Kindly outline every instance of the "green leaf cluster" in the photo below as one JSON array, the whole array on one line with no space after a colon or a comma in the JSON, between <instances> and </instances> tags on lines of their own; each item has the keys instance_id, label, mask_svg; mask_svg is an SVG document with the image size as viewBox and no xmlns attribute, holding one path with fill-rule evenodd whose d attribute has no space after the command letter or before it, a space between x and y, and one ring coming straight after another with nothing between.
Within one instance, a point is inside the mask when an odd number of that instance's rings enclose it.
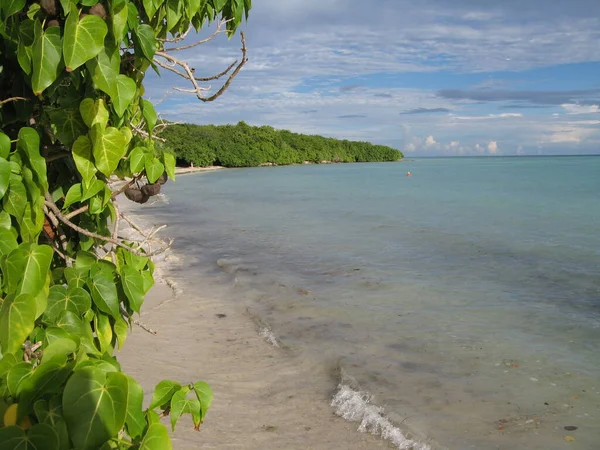
<instances>
[{"instance_id":1,"label":"green leaf cluster","mask_svg":"<svg viewBox=\"0 0 600 450\"><path fill-rule=\"evenodd\" d=\"M163 50L166 41L178 38L191 27L197 30L218 18L225 19L231 36L251 8L250 0L3 0L0 4L0 449L171 449L168 431L159 418L170 414L172 429L182 414L190 414L196 428L202 423L212 400L211 388L203 381L184 385L165 380L156 387L149 408L143 409L143 387L122 371L114 354L126 341L134 315L141 312L145 296L153 284L153 262L143 249L119 238L113 229L118 222L114 199L121 191L111 187L109 180L115 176L154 186L174 178L175 156L156 147L153 136L159 118L151 102L143 98L145 73L150 68L159 71L152 57Z\"/></svg>"},{"instance_id":2,"label":"green leaf cluster","mask_svg":"<svg viewBox=\"0 0 600 450\"><path fill-rule=\"evenodd\" d=\"M170 126L160 135L166 139L165 146L173 151L179 163L185 165L207 166L218 165L229 167L250 167L262 165L281 165L311 163L387 162L400 160L403 156L399 150L386 146L372 144L368 142L360 142L293 133L286 130L277 130L269 126L254 127L240 121L237 125L210 125L176 124Z\"/></svg>"}]
</instances>

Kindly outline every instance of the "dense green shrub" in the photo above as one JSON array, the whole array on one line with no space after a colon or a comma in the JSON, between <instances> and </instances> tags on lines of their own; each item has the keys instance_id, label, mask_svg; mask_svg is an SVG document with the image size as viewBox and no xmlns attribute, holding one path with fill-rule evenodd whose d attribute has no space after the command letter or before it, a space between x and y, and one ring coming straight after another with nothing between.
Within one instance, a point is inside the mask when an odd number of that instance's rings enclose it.
<instances>
[{"instance_id":1,"label":"dense green shrub","mask_svg":"<svg viewBox=\"0 0 600 450\"><path fill-rule=\"evenodd\" d=\"M147 408L143 409L143 389L134 379L122 372L113 352L122 345L153 281L153 262L142 244L123 239L118 232L119 212L115 199L122 193L140 203L157 193L167 178L174 178L175 156L154 146L158 117L151 102L143 99L145 74L148 69L184 70L190 66L170 56L182 34L222 17L231 36L251 7L249 0L0 0L0 450L100 450L119 449L160 450L172 448L168 433L160 418L168 415L173 429L181 414L191 414L195 427L199 427L211 403L212 392L205 382L180 384L166 379L158 384ZM122 189L112 190L108 182L113 175L132 178ZM211 102L218 94L203 99L192 75L188 79L199 99ZM227 84L245 62L245 42L242 34L243 58L230 75ZM202 163L215 159L212 152Z\"/></svg>"},{"instance_id":2,"label":"dense green shrub","mask_svg":"<svg viewBox=\"0 0 600 450\"><path fill-rule=\"evenodd\" d=\"M197 166L222 165L228 167L248 167L270 163L279 165L328 162L373 162L396 161L403 157L401 152L393 148L381 145L376 145L366 142L359 142L292 133L286 130L276 130L269 126L253 127L241 122L236 125L205 125L177 124L169 126L160 136L166 139L166 145L173 150L179 163L186 165L192 163Z\"/></svg>"}]
</instances>

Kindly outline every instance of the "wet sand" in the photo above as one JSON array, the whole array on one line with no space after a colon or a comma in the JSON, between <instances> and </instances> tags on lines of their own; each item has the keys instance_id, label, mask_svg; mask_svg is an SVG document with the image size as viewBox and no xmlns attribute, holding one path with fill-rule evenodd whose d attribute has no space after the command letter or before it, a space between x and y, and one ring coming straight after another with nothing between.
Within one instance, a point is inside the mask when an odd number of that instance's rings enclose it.
<instances>
[{"instance_id":1,"label":"wet sand","mask_svg":"<svg viewBox=\"0 0 600 450\"><path fill-rule=\"evenodd\" d=\"M145 300L140 319L158 334L153 336L135 325L123 349L117 356L124 370L141 383L145 394L145 405L149 403L155 385L162 379L172 379L184 383L203 380L209 383L214 391L214 401L200 432L194 432L190 418L182 419L172 436L174 449L214 448L275 449L364 449L391 448L389 443L372 435L356 431L359 424L346 421L335 415L329 403L337 384L334 372L310 363L295 351L274 346L259 335L259 327L244 308L217 291L189 292L174 289L166 284L168 279L155 285ZM167 256L165 260L157 262L161 272L169 274L165 267L169 260L177 260L176 255ZM123 205L129 213L135 213L134 207ZM168 236L168 229L162 234Z\"/></svg>"}]
</instances>

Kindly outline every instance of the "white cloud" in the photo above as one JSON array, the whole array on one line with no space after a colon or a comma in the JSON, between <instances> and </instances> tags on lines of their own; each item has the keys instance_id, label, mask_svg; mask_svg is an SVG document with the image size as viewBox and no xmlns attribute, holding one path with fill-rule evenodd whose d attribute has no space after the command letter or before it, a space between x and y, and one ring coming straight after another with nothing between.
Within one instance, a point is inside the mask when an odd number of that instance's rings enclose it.
<instances>
[{"instance_id":1,"label":"white cloud","mask_svg":"<svg viewBox=\"0 0 600 450\"><path fill-rule=\"evenodd\" d=\"M567 114L583 114L600 113L600 105L591 105L569 104L563 104L560 106L567 111Z\"/></svg>"},{"instance_id":2,"label":"white cloud","mask_svg":"<svg viewBox=\"0 0 600 450\"><path fill-rule=\"evenodd\" d=\"M436 143L435 139L431 135L427 137L425 141L425 145L429 147L435 145Z\"/></svg>"},{"instance_id":3,"label":"white cloud","mask_svg":"<svg viewBox=\"0 0 600 450\"><path fill-rule=\"evenodd\" d=\"M499 147L496 141L490 141L488 145L488 152L493 155L498 153L499 151Z\"/></svg>"}]
</instances>

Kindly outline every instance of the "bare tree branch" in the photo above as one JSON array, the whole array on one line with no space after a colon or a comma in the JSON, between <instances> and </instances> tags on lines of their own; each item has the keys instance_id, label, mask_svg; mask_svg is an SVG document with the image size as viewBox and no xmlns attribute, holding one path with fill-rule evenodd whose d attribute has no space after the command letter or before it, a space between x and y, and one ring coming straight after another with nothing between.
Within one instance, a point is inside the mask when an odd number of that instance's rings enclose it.
<instances>
[{"instance_id":1,"label":"bare tree branch","mask_svg":"<svg viewBox=\"0 0 600 450\"><path fill-rule=\"evenodd\" d=\"M0 106L1 106L7 103L15 101L29 101L30 99L23 97L11 97L4 100L0 101Z\"/></svg>"},{"instance_id":2,"label":"bare tree branch","mask_svg":"<svg viewBox=\"0 0 600 450\"><path fill-rule=\"evenodd\" d=\"M223 28L227 23L232 21L234 19L229 19L225 20L221 19L217 23L217 28L213 34L207 38L203 39L192 44L187 45L178 47L173 47L162 50L165 52L179 51L192 48L210 41L220 34L228 30ZM164 42L177 42L182 40L191 31L191 26L183 35L182 39L176 38L169 41L165 40Z\"/></svg>"},{"instance_id":3,"label":"bare tree branch","mask_svg":"<svg viewBox=\"0 0 600 450\"><path fill-rule=\"evenodd\" d=\"M223 72L213 77L205 78L196 78L194 75L194 69L190 68L188 63L169 54L168 50L162 51L157 51L153 60L157 65L178 75L190 81L193 87L192 89L174 88L176 90L182 92L192 93L196 95L198 99L204 102L209 102L213 101L223 94L238 73L248 60L245 36L241 31L242 53L242 58L240 62L236 61ZM207 97L202 96L202 92L209 90L211 87L203 87L198 84L198 81L208 81L219 78L228 73L235 65L235 70L230 74L228 78L219 90L211 96ZM162 57L165 61L158 59Z\"/></svg>"}]
</instances>

